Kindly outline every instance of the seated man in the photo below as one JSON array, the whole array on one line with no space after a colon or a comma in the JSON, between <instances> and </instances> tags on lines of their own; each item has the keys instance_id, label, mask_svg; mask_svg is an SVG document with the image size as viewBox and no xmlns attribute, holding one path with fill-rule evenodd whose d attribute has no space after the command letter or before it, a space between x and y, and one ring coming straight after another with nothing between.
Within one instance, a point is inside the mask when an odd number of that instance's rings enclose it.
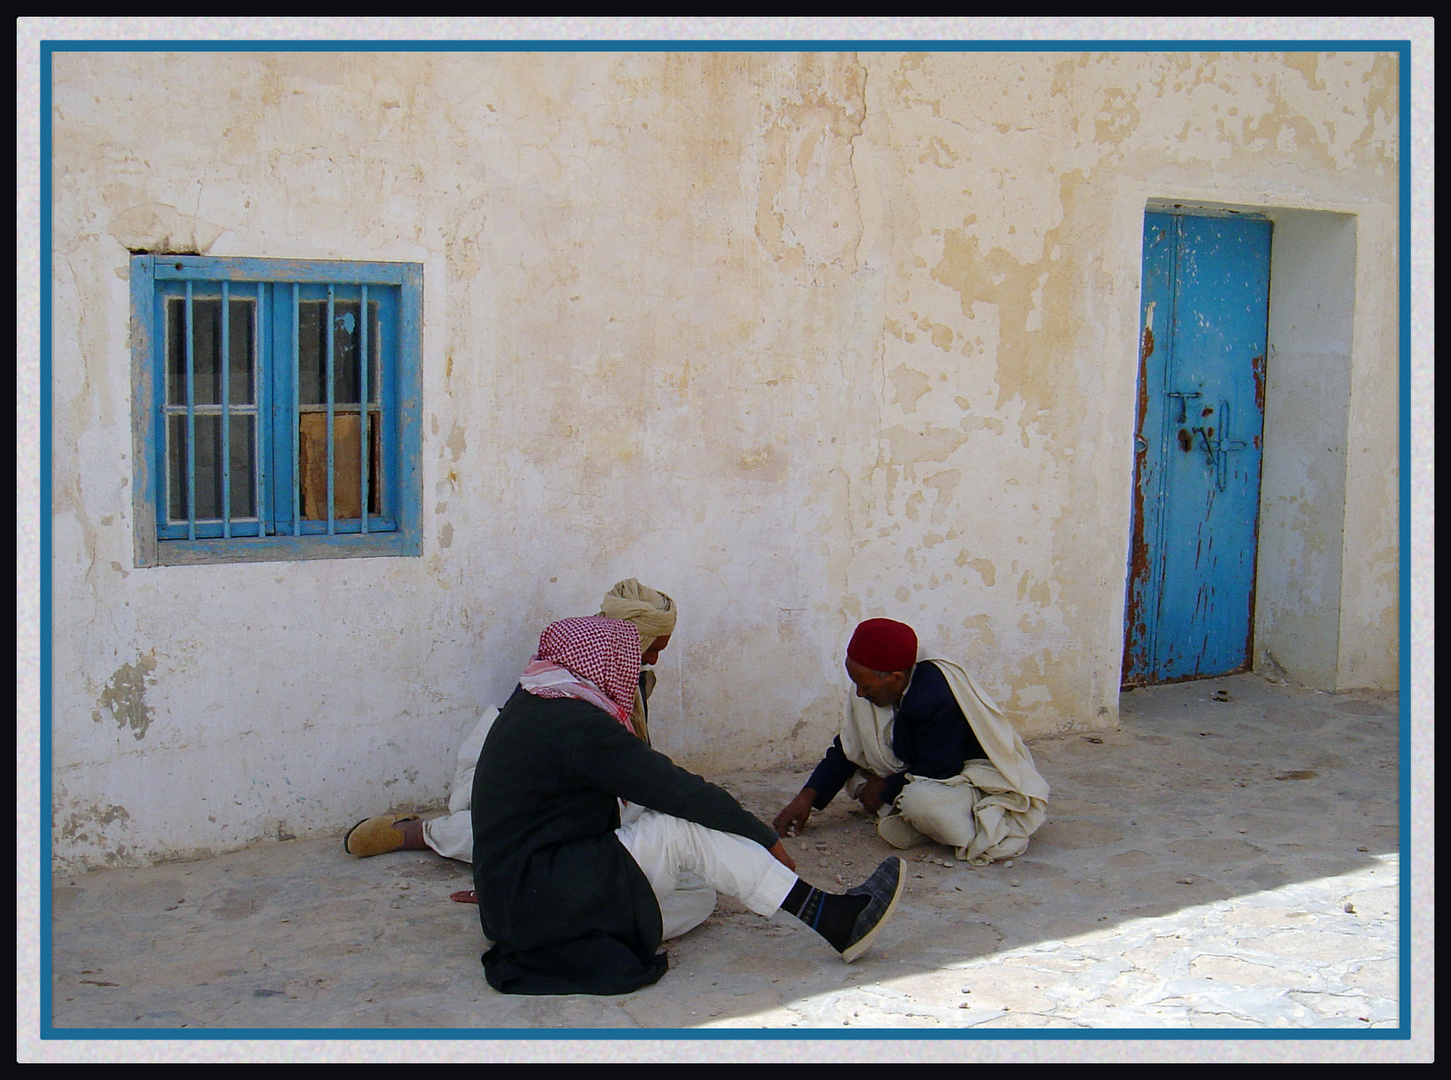
<instances>
[{"instance_id":1,"label":"seated man","mask_svg":"<svg viewBox=\"0 0 1451 1080\"><path fill-rule=\"evenodd\" d=\"M1028 749L996 706L961 667L949 661L918 656L917 636L909 626L889 619L871 619L858 625L848 646L845 668L856 689L841 731L800 793L775 817L774 828L790 836L805 826L813 809L822 810L844 785L868 812L878 814L878 832L896 847L905 848L931 839L954 848L957 857L979 865L1020 854L1045 818L1049 788L1035 769Z\"/></svg>"},{"instance_id":2,"label":"seated man","mask_svg":"<svg viewBox=\"0 0 1451 1080\"><path fill-rule=\"evenodd\" d=\"M783 908L816 930L849 962L861 955L895 907L903 886L899 859L886 859L865 883L842 894L825 893L800 880L777 835L722 789L675 765L636 736L630 723L640 662L639 636L629 623L592 616L552 623L541 636L538 652L489 732L475 769L472 798L475 882L483 931L492 944L482 958L487 981L501 992L523 994L622 994L656 982L668 966L657 950L662 939L661 901L686 871L766 917ZM620 822L620 800L646 808L631 824Z\"/></svg>"},{"instance_id":3,"label":"seated man","mask_svg":"<svg viewBox=\"0 0 1451 1080\"><path fill-rule=\"evenodd\" d=\"M473 843L470 803L473 774L480 750L499 709L492 704L484 709L474 728L461 743L447 813L424 822L418 814L388 814L372 816L357 823L344 837L345 850L356 856L367 857L393 851L431 849L443 857L471 863ZM603 598L599 614L627 621L636 627L641 638L642 665L654 665L669 642L677 621L678 607L670 597L631 578L618 582ZM647 700L657 681L653 672L642 668L639 675L639 688L632 710L632 724L637 735L649 743ZM700 899L708 914L716 902L714 894ZM468 902L473 894L456 894L456 898Z\"/></svg>"}]
</instances>

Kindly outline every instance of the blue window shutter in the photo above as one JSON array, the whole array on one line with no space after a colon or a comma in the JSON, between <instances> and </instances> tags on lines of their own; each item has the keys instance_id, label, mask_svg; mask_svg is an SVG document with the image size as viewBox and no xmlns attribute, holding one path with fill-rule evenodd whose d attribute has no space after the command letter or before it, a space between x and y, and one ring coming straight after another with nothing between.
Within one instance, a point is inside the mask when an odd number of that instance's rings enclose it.
<instances>
[{"instance_id":1,"label":"blue window shutter","mask_svg":"<svg viewBox=\"0 0 1451 1080\"><path fill-rule=\"evenodd\" d=\"M149 565L421 554L421 266L408 264L141 255L133 257L131 269L136 479L137 565ZM309 348L313 353L307 383L298 363Z\"/></svg>"}]
</instances>

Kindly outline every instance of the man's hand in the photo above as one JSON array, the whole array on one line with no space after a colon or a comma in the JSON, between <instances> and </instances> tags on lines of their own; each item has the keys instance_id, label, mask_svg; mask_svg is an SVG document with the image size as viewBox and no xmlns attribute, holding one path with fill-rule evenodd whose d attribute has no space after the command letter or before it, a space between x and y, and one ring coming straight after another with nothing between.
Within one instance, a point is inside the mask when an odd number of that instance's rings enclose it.
<instances>
[{"instance_id":1,"label":"man's hand","mask_svg":"<svg viewBox=\"0 0 1451 1080\"><path fill-rule=\"evenodd\" d=\"M803 790L774 818L773 827L780 836L793 836L798 834L805 826L810 816L816 795L815 790L808 787Z\"/></svg>"},{"instance_id":2,"label":"man's hand","mask_svg":"<svg viewBox=\"0 0 1451 1080\"><path fill-rule=\"evenodd\" d=\"M781 841L779 839L772 848L768 849L770 854L786 867L794 872L796 868L794 861L785 850Z\"/></svg>"},{"instance_id":3,"label":"man's hand","mask_svg":"<svg viewBox=\"0 0 1451 1080\"><path fill-rule=\"evenodd\" d=\"M882 796L886 781L882 776L870 775L857 794L856 798L867 812L876 814L884 804Z\"/></svg>"}]
</instances>

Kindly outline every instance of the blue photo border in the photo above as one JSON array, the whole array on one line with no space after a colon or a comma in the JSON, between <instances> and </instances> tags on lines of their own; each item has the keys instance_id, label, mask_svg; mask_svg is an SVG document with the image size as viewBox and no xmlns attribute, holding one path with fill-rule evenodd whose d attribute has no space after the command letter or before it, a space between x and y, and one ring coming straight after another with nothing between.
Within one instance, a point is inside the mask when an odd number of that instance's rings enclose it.
<instances>
[{"instance_id":1,"label":"blue photo border","mask_svg":"<svg viewBox=\"0 0 1451 1080\"><path fill-rule=\"evenodd\" d=\"M1383 1041L1411 1039L1411 797L1412 661L1411 522L1412 350L1412 108L1412 56L1410 40L1114 40L859 40L827 38L795 40L354 40L48 40L40 42L40 396L40 691L41 879L40 886L41 1038L119 1040L374 1039L491 1040L812 1039L1013 1040L1277 1040ZM52 59L56 53L177 51L384 52L632 52L636 51L733 52L917 51L928 52L1240 51L1383 51L1398 54L1400 66L1400 204L1399 209L1401 434L1400 463L1400 851L1399 914L1400 982L1399 1025L1392 1030L1298 1029L1293 1030L1197 1029L862 1029L819 1031L812 1029L412 1029L390 1030L326 1029L58 1029L51 1026L50 948L51 780L51 540L52 339L51 249Z\"/></svg>"}]
</instances>

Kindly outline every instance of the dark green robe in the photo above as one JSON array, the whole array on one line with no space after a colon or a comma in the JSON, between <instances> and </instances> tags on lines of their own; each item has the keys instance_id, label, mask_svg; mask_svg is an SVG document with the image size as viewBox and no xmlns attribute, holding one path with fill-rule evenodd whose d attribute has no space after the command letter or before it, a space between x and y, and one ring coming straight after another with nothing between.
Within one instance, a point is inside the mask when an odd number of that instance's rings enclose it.
<instances>
[{"instance_id":1,"label":"dark green robe","mask_svg":"<svg viewBox=\"0 0 1451 1080\"><path fill-rule=\"evenodd\" d=\"M474 879L484 935L495 944L482 957L487 980L499 991L518 994L624 994L659 980L666 970L659 906L647 878L614 834L619 825L618 798L772 846L778 838L772 829L741 807L729 793L678 766L634 736L597 706L571 699L542 698L517 690L494 722L482 750L473 780Z\"/></svg>"}]
</instances>

